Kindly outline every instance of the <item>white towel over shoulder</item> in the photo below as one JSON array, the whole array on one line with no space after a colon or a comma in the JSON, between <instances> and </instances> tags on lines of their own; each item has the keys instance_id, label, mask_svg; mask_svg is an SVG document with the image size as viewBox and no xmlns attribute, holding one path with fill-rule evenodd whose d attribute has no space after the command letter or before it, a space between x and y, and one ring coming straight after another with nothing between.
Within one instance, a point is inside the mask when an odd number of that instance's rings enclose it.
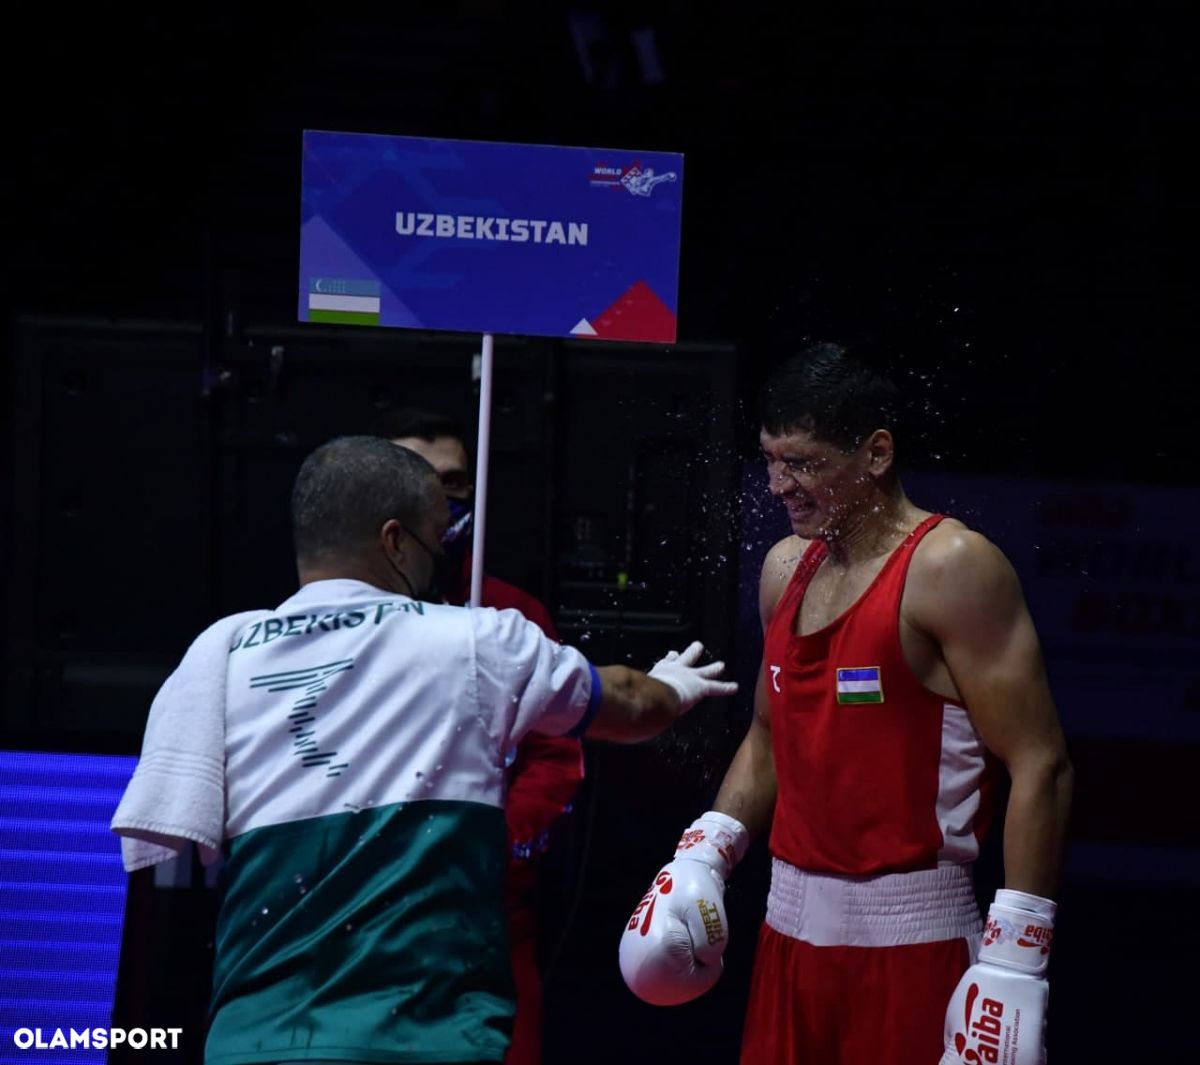
<instances>
[{"instance_id":1,"label":"white towel over shoulder","mask_svg":"<svg viewBox=\"0 0 1200 1065\"><path fill-rule=\"evenodd\" d=\"M128 873L175 857L192 841L198 845L203 864L211 864L219 855L225 827L225 719L228 655L236 632L249 621L268 615L271 611L251 611L223 618L201 633L188 649L178 667L162 685L151 706L138 765L110 824L111 830L121 836L123 864Z\"/></svg>"}]
</instances>

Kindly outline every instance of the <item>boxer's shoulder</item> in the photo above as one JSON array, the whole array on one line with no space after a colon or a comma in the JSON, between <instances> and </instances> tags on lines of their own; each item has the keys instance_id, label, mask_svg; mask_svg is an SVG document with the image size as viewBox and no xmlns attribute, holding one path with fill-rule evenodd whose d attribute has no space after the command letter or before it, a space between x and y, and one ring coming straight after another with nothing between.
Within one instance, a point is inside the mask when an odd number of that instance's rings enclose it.
<instances>
[{"instance_id":1,"label":"boxer's shoulder","mask_svg":"<svg viewBox=\"0 0 1200 1065\"><path fill-rule=\"evenodd\" d=\"M808 548L811 542L794 535L789 535L772 546L765 556L762 568L761 583L764 587L778 585L780 591L785 587Z\"/></svg>"},{"instance_id":2,"label":"boxer's shoulder","mask_svg":"<svg viewBox=\"0 0 1200 1065\"><path fill-rule=\"evenodd\" d=\"M972 601L977 605L995 604L998 595L1017 581L1011 564L1001 550L980 532L971 529L959 520L947 518L929 531L914 551L906 583L906 609L920 613L926 610L941 614L951 603Z\"/></svg>"},{"instance_id":3,"label":"boxer's shoulder","mask_svg":"<svg viewBox=\"0 0 1200 1065\"><path fill-rule=\"evenodd\" d=\"M1005 557L998 548L981 533L970 528L958 519L946 517L935 526L921 539L914 552L912 562L912 573L940 576L945 573L956 574L979 567L987 568Z\"/></svg>"},{"instance_id":4,"label":"boxer's shoulder","mask_svg":"<svg viewBox=\"0 0 1200 1065\"><path fill-rule=\"evenodd\" d=\"M760 611L764 624L774 610L811 542L794 535L790 535L777 542L768 552L764 559L760 580L759 597Z\"/></svg>"}]
</instances>

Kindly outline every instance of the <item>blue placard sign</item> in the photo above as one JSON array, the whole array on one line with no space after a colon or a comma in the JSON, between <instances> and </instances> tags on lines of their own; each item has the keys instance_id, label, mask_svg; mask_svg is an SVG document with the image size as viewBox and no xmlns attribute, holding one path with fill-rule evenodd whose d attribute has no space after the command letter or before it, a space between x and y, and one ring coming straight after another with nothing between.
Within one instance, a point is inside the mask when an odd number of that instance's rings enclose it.
<instances>
[{"instance_id":1,"label":"blue placard sign","mask_svg":"<svg viewBox=\"0 0 1200 1065\"><path fill-rule=\"evenodd\" d=\"M301 321L411 328L664 342L675 341L683 174L683 155L674 154L306 131L303 144L302 215L298 311Z\"/></svg>"}]
</instances>

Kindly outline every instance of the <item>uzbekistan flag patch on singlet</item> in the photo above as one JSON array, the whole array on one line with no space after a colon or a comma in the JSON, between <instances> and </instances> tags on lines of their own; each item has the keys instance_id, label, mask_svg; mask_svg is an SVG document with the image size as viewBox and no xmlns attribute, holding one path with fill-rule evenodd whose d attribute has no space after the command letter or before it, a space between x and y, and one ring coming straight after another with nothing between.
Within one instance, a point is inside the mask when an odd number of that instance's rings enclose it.
<instances>
[{"instance_id":1,"label":"uzbekistan flag patch on singlet","mask_svg":"<svg viewBox=\"0 0 1200 1065\"><path fill-rule=\"evenodd\" d=\"M881 682L881 671L879 666L871 667L837 668L837 700L839 704L855 704L884 703L884 698Z\"/></svg>"}]
</instances>

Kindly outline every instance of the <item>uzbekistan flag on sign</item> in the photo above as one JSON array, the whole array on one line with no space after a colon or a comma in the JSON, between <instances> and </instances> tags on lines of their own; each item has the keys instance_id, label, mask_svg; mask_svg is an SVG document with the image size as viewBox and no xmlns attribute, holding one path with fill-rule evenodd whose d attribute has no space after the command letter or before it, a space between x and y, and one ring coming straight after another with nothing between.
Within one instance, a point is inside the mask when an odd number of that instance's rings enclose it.
<instances>
[{"instance_id":1,"label":"uzbekistan flag on sign","mask_svg":"<svg viewBox=\"0 0 1200 1065\"><path fill-rule=\"evenodd\" d=\"M879 667L860 667L856 668L838 668L837 673L837 700L839 704L883 703L884 699L881 683L881 672Z\"/></svg>"},{"instance_id":2,"label":"uzbekistan flag on sign","mask_svg":"<svg viewBox=\"0 0 1200 1065\"><path fill-rule=\"evenodd\" d=\"M333 324L366 325L379 325L381 305L381 287L379 281L338 278L315 278L310 278L308 298L309 321Z\"/></svg>"}]
</instances>

